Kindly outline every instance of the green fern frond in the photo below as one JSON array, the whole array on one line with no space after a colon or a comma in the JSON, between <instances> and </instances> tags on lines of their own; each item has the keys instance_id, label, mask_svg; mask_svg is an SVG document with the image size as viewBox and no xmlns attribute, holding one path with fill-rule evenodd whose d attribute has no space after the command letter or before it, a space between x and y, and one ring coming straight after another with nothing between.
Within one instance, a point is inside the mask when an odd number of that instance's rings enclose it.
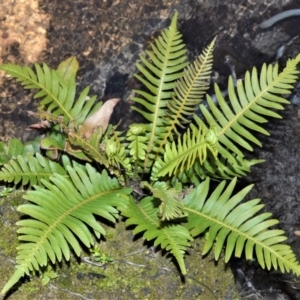
<instances>
[{"instance_id":1,"label":"green fern frond","mask_svg":"<svg viewBox=\"0 0 300 300\"><path fill-rule=\"evenodd\" d=\"M168 110L165 119L165 125L168 126L168 130L165 135L165 139L170 137L171 133L176 132L174 133L179 134L176 126L184 128L186 124L190 123L191 119L188 118L193 115L197 107L202 101L203 96L209 87L210 77L213 60L213 51L215 43L215 38L211 43L197 58L193 63L188 65L183 71L182 75L176 82L172 99L167 104Z\"/></svg>"},{"instance_id":2,"label":"green fern frond","mask_svg":"<svg viewBox=\"0 0 300 300\"><path fill-rule=\"evenodd\" d=\"M177 29L177 11L172 20L170 27L162 31L161 37L160 35L151 46L153 51L145 51L149 57L148 60L142 56L140 57L143 65L137 63L137 67L143 76L139 75L134 75L138 80L144 84L148 91L134 90L135 93L139 95L132 98L133 101L140 104L142 108L135 106L131 107L140 113L146 119L151 123L148 135L147 152L143 168L148 169L149 154L154 150L154 145L159 143L165 131L163 118L164 118L168 109L167 104L171 97L176 80L181 76L183 68L187 65L186 49L181 37L181 35Z\"/></svg>"},{"instance_id":3,"label":"green fern frond","mask_svg":"<svg viewBox=\"0 0 300 300\"><path fill-rule=\"evenodd\" d=\"M149 189L155 198L159 199L161 202L160 206L159 204L158 215L161 221L169 221L173 219L184 218L187 215L183 211L183 206L181 197L181 191L174 188L170 188L166 182L156 182L152 185L147 182L142 182L141 185L143 188L145 187Z\"/></svg>"},{"instance_id":4,"label":"green fern frond","mask_svg":"<svg viewBox=\"0 0 300 300\"><path fill-rule=\"evenodd\" d=\"M160 159L156 159L152 172L152 180L165 175L171 176L173 174L178 174L192 167L195 162L199 161L201 165L206 159L209 151L215 156L217 155L216 148L217 150L217 145L216 132L214 128L212 128L204 132L201 127L199 128L194 127L192 131L190 127L181 138L180 136L177 141L173 141L171 145L167 143L164 152L164 160Z\"/></svg>"},{"instance_id":5,"label":"green fern frond","mask_svg":"<svg viewBox=\"0 0 300 300\"><path fill-rule=\"evenodd\" d=\"M35 65L36 75L32 69L26 66L25 67L21 67L17 65L9 64L1 66L1 69L14 78L23 85L25 89L38 89L38 92L34 96L34 98L42 98L41 103L41 109L45 106L50 105L49 113L51 112L56 116L62 115L66 117L67 121L73 119L69 112L63 105L66 102L73 102L73 98L75 97L75 85L68 86L56 71L51 69L44 63L42 67L36 63ZM56 109L57 111L53 110Z\"/></svg>"},{"instance_id":6,"label":"green fern frond","mask_svg":"<svg viewBox=\"0 0 300 300\"><path fill-rule=\"evenodd\" d=\"M6 164L1 168L0 175L0 180L6 182L13 182L15 185L19 183L23 185L31 184L29 185L41 184L42 180L43 179L48 181L50 176L51 176L55 173L60 174L65 177L67 173L63 166L58 163L44 157L38 153L34 156L28 152L26 156L19 155L16 159L12 159Z\"/></svg>"},{"instance_id":7,"label":"green fern frond","mask_svg":"<svg viewBox=\"0 0 300 300\"><path fill-rule=\"evenodd\" d=\"M146 156L147 146L148 137L144 135L147 130L148 125L146 124L135 124L137 123L129 125L129 129L126 134L126 140L130 142L128 146L128 149L130 149L129 153L131 157L133 162L138 161L144 161L144 160Z\"/></svg>"},{"instance_id":8,"label":"green fern frond","mask_svg":"<svg viewBox=\"0 0 300 300\"><path fill-rule=\"evenodd\" d=\"M274 219L270 219L271 213L256 214L263 206L258 199L254 199L241 204L242 201L254 185L249 186L232 196L236 183L235 177L225 189L226 181L221 182L208 198L209 186L209 179L207 179L185 197L183 201L188 217L188 221L185 226L190 230L192 236L196 236L208 230L207 240L203 252L205 255L214 246L215 258L217 261L225 245L225 262L227 262L235 251L235 257L240 257L245 248L246 259L253 259L254 250L258 261L262 268L267 267L268 271L273 266L275 270L279 267L282 272L293 270L295 274L300 275L300 265L297 263L296 258L290 247L280 243L286 239L282 230L268 229L280 221Z\"/></svg>"},{"instance_id":9,"label":"green fern frond","mask_svg":"<svg viewBox=\"0 0 300 300\"><path fill-rule=\"evenodd\" d=\"M192 120L188 118L193 115L197 107L201 102L204 95L209 86L209 80L212 68L213 56L213 51L215 43L215 38L210 45L200 54L193 64L189 64L183 71L182 75L176 82L172 96L172 100L168 101L166 114L164 121L166 127L162 141L160 141L158 149L156 151L156 158L160 154L167 141L173 141L173 134L175 133L179 135L178 127L184 128Z\"/></svg>"},{"instance_id":10,"label":"green fern frond","mask_svg":"<svg viewBox=\"0 0 300 300\"><path fill-rule=\"evenodd\" d=\"M202 164L198 161L195 162L190 169L182 172L175 176L173 176L171 180L173 185L179 182L184 184L188 184L193 183L196 187L204 180L208 177L216 179L231 179L235 177L239 177L246 176L252 166L256 164L264 162L264 160L260 159L247 160L247 159L237 156L235 156L236 160L235 162L228 161L228 160L221 157L220 159L216 159L211 155L209 154L205 162Z\"/></svg>"},{"instance_id":11,"label":"green fern frond","mask_svg":"<svg viewBox=\"0 0 300 300\"><path fill-rule=\"evenodd\" d=\"M192 183L196 185L200 184L206 177L217 179L231 179L235 177L240 177L245 176L249 173L252 166L265 161L262 159L256 159L248 160L242 157L235 155L235 161L230 161L222 157L215 159L215 157L209 153L206 159L202 165L198 160L191 167L191 168L175 176L172 180L173 182L177 182L178 180L183 183Z\"/></svg>"},{"instance_id":12,"label":"green fern frond","mask_svg":"<svg viewBox=\"0 0 300 300\"><path fill-rule=\"evenodd\" d=\"M100 142L102 138L102 131L100 127L95 131L93 132L88 140L84 139L76 130L69 132L68 137L69 143L65 150L70 154L82 160L89 161L94 160L107 167L109 166L109 162L106 156L102 150L101 152L100 146Z\"/></svg>"},{"instance_id":13,"label":"green fern frond","mask_svg":"<svg viewBox=\"0 0 300 300\"><path fill-rule=\"evenodd\" d=\"M218 179L231 179L234 177L239 177L246 176L250 171L252 166L257 164L262 163L266 160L260 159L253 159L249 160L234 154L235 161L229 160L223 157L216 159L210 155L209 155L207 160L201 165L199 165L198 170L194 169L196 173L206 173L204 178L208 177ZM199 170L202 168L202 171Z\"/></svg>"},{"instance_id":14,"label":"green fern frond","mask_svg":"<svg viewBox=\"0 0 300 300\"><path fill-rule=\"evenodd\" d=\"M243 157L243 152L238 148L242 147L250 151L254 150L249 142L251 142L261 146L260 141L253 135L251 131L255 131L266 135L270 135L260 124L268 121L264 116L269 117L281 118L279 114L273 111L283 109L282 104L287 104L290 102L281 96L283 94L290 94L293 88L292 84L296 82L298 71L296 67L298 62L296 59L288 61L286 68L282 72L278 74L278 65L263 65L260 75L258 76L256 68L253 68L252 72L246 72L244 84L241 80L238 80L236 90L234 86L232 77L229 77L228 90L230 106L225 100L218 86L215 84L215 91L218 102L218 106L212 101L211 97L207 96L207 100L210 111L203 105L199 106L208 124L216 126L218 134L218 140L219 142L218 151L220 155L234 161L234 158L231 152L235 153L239 156Z\"/></svg>"},{"instance_id":15,"label":"green fern frond","mask_svg":"<svg viewBox=\"0 0 300 300\"><path fill-rule=\"evenodd\" d=\"M34 204L26 204L19 206L18 210L32 218L22 220L16 223L22 227L17 231L20 235L18 239L24 242L18 247L18 255L16 260L18 266L15 274L3 289L1 293L5 293L8 290L23 276L34 270L39 270L41 266L46 266L49 259L53 264L57 261L61 261L63 257L68 261L70 258L70 246L78 257L82 251L78 240L88 247L94 244L93 237L90 228L99 239L100 235L105 235L105 230L96 219L94 215L100 216L114 223L118 217L119 213L117 208L124 210L127 206L128 196L131 191L129 188L121 188L116 179L111 179L104 170L101 174L89 165L86 165L86 172L78 168L66 167L70 180L58 174L54 174L50 179L50 182L43 180L43 183L46 188L35 186L35 190L27 192L24 198Z\"/></svg>"},{"instance_id":16,"label":"green fern frond","mask_svg":"<svg viewBox=\"0 0 300 300\"><path fill-rule=\"evenodd\" d=\"M181 225L172 223L165 223L159 220L158 213L158 205L156 205L155 200L151 197L145 197L137 205L132 198L126 210L122 211L122 214L127 217L126 224L131 225L137 225L133 231L134 235L144 231L143 237L149 241L154 239L154 246L160 245L161 249L165 249L174 255L179 265L182 274L187 274L183 257L186 249L190 244L192 238L187 229Z\"/></svg>"},{"instance_id":17,"label":"green fern frond","mask_svg":"<svg viewBox=\"0 0 300 300\"><path fill-rule=\"evenodd\" d=\"M35 72L27 66L23 67L17 65L9 64L1 65L0 68L1 69L14 78L23 85L25 89L36 89L39 91L34 95L34 99L41 98L39 105L39 111L46 111L55 118L63 115L65 124L71 121L77 122L77 124L81 124L77 120L79 117L79 121L83 121L93 105L97 97L93 97L88 101L86 101L86 96L90 88L86 88L81 94L75 105L76 84L74 80L69 79L75 77L77 70L75 65L78 61L74 58L70 58L70 64L74 64L74 68L58 68L58 71L51 69L45 64L41 66L35 63Z\"/></svg>"},{"instance_id":18,"label":"green fern frond","mask_svg":"<svg viewBox=\"0 0 300 300\"><path fill-rule=\"evenodd\" d=\"M125 147L121 142L121 141L117 134L115 134L110 138L106 138L105 141L105 150L110 168L111 173L115 174L119 179L122 174L121 170L125 169L124 170L125 172L128 176L132 176L132 169L131 164L126 152Z\"/></svg>"},{"instance_id":19,"label":"green fern frond","mask_svg":"<svg viewBox=\"0 0 300 300\"><path fill-rule=\"evenodd\" d=\"M147 142L148 144L147 128L150 124L130 124L128 132L126 134L126 140L129 144L125 146L129 151L129 155L131 164L134 171L133 176L135 179L139 177L139 174L143 174L143 166L146 156L148 147Z\"/></svg>"}]
</instances>

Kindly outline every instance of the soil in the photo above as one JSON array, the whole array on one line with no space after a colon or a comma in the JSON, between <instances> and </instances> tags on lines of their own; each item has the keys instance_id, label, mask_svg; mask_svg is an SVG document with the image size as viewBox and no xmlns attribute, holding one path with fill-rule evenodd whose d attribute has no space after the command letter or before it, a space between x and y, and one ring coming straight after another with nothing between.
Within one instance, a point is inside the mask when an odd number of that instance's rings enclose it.
<instances>
[{"instance_id":1,"label":"soil","mask_svg":"<svg viewBox=\"0 0 300 300\"><path fill-rule=\"evenodd\" d=\"M169 19L175 9L179 12L179 27L189 50L189 55L192 60L217 34L213 79L226 90L226 79L234 69L238 78L242 78L246 70L254 66L260 68L263 62L273 62L278 60L282 67L287 59L299 53L300 17L289 18L265 29L260 28L259 24L278 12L299 7L300 0L232 0L227 3L221 1L201 0L170 1L166 0L124 0L120 1L104 0L27 1L17 0L8 1L0 0L2 9L0 13L0 62L26 64L45 62L54 69L65 58L75 54L81 64L78 79L78 91L90 84L91 92L103 100L119 96L123 99L115 111L113 120L125 119L124 126L132 120L129 97L132 88L136 86L133 76L135 65L139 55L160 31L169 24ZM272 137L261 137L264 146L248 156L264 158L266 162L254 168L252 173L240 184L256 183L250 198L261 197L267 211L271 211L280 221L280 228L284 229L288 237L288 241L300 260L300 240L293 232L300 229L300 155L298 149L300 141L300 110L297 86L291 99L292 103L282 114L283 120L273 120L266 126ZM127 269L120 270L116 267L121 275L108 275L99 270L73 269L66 275L63 270L58 279L42 289L35 281L26 284L7 299L73 299L77 297L85 299L134 299L135 290L131 290L135 284L129 278L136 276ZM231 265L240 294L239 299L300 299L300 280L292 275L282 275L275 271L267 272L257 267L254 261L251 265L240 259L232 261ZM26 110L32 110L36 105L29 92L23 90L13 81L7 78L1 77L0 99L1 139L6 140L10 137L14 136L27 140L33 137L34 133L20 130L35 122L26 114ZM226 276L216 269L214 281L206 283L211 294L204 294L195 288L206 291L202 284L197 284L191 279L193 287L183 287L178 282L177 276L166 279L163 268L157 267L155 274L146 279L147 272L141 272L141 278L150 284L141 288L145 294L140 299L151 299L150 295L154 295L152 284L154 278L160 282L174 282L185 291L181 293L171 285L153 299L213 299L235 299L234 288L226 281L227 288L218 294L215 290L221 290L218 285ZM95 279L99 282L103 279L102 275L109 277L114 294L101 294L93 289ZM7 257L13 258L13 251L1 245L2 262L1 267L5 264L11 264ZM192 275L199 280L205 277L201 271L202 262L190 262L197 267ZM3 228L11 227L15 221L16 215L10 221L10 214L2 219ZM125 249L123 254L113 253L118 259L133 250ZM277 57L278 49L283 46L285 50L282 57ZM60 286L63 277L72 285ZM77 288L82 284L86 288L83 293ZM150 263L146 257L140 264ZM167 268L174 270L174 266L168 264ZM9 269L3 267L7 275ZM11 230L9 237L14 236Z\"/></svg>"}]
</instances>

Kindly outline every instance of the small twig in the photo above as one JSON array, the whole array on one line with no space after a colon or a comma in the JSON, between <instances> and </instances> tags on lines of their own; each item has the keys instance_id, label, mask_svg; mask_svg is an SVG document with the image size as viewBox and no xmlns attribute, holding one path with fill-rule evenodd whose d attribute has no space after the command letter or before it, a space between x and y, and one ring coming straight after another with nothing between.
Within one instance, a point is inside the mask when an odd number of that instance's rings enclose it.
<instances>
[{"instance_id":1,"label":"small twig","mask_svg":"<svg viewBox=\"0 0 300 300\"><path fill-rule=\"evenodd\" d=\"M137 264L129 261L123 260L114 260L111 262L109 263L123 263L128 264L133 266L142 267L146 267L146 265L141 264ZM102 267L105 265L106 265L106 263L100 264L102 263L97 263L90 260L86 257L81 257L82 260L87 263L95 266Z\"/></svg>"},{"instance_id":2,"label":"small twig","mask_svg":"<svg viewBox=\"0 0 300 300\"><path fill-rule=\"evenodd\" d=\"M54 284L49 284L49 286L57 290L65 291L66 292L70 294L81 298L85 300L90 300L94 298L87 298L82 295L78 293L71 292L70 290L62 288L59 288L53 285Z\"/></svg>"},{"instance_id":3,"label":"small twig","mask_svg":"<svg viewBox=\"0 0 300 300\"><path fill-rule=\"evenodd\" d=\"M100 267L102 267L107 264L105 263L97 263L90 260L86 257L81 257L81 259L85 262L90 264L93 265Z\"/></svg>"},{"instance_id":4,"label":"small twig","mask_svg":"<svg viewBox=\"0 0 300 300\"><path fill-rule=\"evenodd\" d=\"M131 253L129 253L123 256L125 257L133 255L146 251L146 249L142 249Z\"/></svg>"},{"instance_id":5,"label":"small twig","mask_svg":"<svg viewBox=\"0 0 300 300\"><path fill-rule=\"evenodd\" d=\"M128 264L129 265L130 265L138 267L146 267L146 265L133 263L133 262L122 260L118 261L121 262Z\"/></svg>"},{"instance_id":6,"label":"small twig","mask_svg":"<svg viewBox=\"0 0 300 300\"><path fill-rule=\"evenodd\" d=\"M16 262L8 256L1 252L0 251L0 255L4 257L11 262L16 265Z\"/></svg>"}]
</instances>

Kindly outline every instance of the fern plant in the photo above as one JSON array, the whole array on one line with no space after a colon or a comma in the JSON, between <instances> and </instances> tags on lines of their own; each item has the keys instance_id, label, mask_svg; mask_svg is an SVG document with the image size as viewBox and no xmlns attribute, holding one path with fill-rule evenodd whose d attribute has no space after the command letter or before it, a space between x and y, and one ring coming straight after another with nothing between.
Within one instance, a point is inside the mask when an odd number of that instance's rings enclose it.
<instances>
[{"instance_id":1,"label":"fern plant","mask_svg":"<svg viewBox=\"0 0 300 300\"><path fill-rule=\"evenodd\" d=\"M286 238L282 230L270 228L279 222L271 217L271 213L259 213L263 206L258 199L244 200L253 185L234 193L237 179L249 172L252 165L263 162L259 159L249 160L244 156L244 150L252 150L252 144L261 145L254 132L269 134L262 126L271 117L280 118L279 112L288 101L281 95L290 93L297 78L300 55L288 61L284 70L279 72L277 65L264 65L259 73L255 68L245 74L245 80L239 80L235 87L230 76L228 83L228 96L226 100L215 84L216 104L207 93L212 63L215 40L205 49L193 63L188 63L185 46L177 27L177 13L175 13L170 26L161 33L137 65L138 73L134 76L144 85L144 89L135 91L133 110L144 116L144 123L132 123L126 132L119 132L117 126L109 125L109 117L119 99L112 99L103 104L96 102L96 97L88 98L89 88L84 89L77 97L75 79L78 66L76 59L72 57L61 63L56 70L37 64L32 68L9 64L1 65L1 69L21 83L27 89L36 89L34 98L39 100L37 112L29 112L40 119L41 123L31 126L44 129L46 133L39 142L25 145L13 138L7 145L0 144L2 168L0 174L0 181L33 187L23 196L29 203L18 206L18 211L28 217L17 222L20 243L18 250L16 271L0 293L5 294L24 276L43 269L48 264L70 259L71 248L80 257L82 243L88 248L94 245L95 240L105 235L105 230L95 216L100 216L113 224L122 216L126 218L126 224L134 226L133 234L143 233L143 238L168 251L175 257L182 274L187 274L183 256L193 240L207 234L203 254L213 250L217 260L224 249L226 263L232 255L239 257L244 253L247 260L256 257L262 268L272 268L300 275L300 267L291 248L282 243ZM215 189L211 188L210 182L216 179L221 180ZM137 185L143 190L141 194L136 189ZM202 104L205 96L208 105ZM196 114L198 108L202 117Z\"/></svg>"}]
</instances>

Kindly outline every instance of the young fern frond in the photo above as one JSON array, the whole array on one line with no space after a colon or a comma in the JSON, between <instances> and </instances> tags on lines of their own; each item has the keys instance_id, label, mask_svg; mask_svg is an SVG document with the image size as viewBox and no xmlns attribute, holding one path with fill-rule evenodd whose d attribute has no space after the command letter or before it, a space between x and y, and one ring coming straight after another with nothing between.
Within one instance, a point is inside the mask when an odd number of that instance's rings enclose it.
<instances>
[{"instance_id":1,"label":"young fern frond","mask_svg":"<svg viewBox=\"0 0 300 300\"><path fill-rule=\"evenodd\" d=\"M161 182L157 181L152 185L147 182L141 182L142 187L145 187L149 189L155 198L160 200L162 202L159 206L158 215L161 221L169 221L175 219L182 218L186 216L183 210L183 205L181 197L181 191L174 188L170 188L166 182Z\"/></svg>"},{"instance_id":2,"label":"young fern frond","mask_svg":"<svg viewBox=\"0 0 300 300\"><path fill-rule=\"evenodd\" d=\"M112 134L114 135L110 138L106 138L105 143L105 150L110 168L111 173L113 173L122 181L124 180L121 178L122 172L120 171L124 169L124 173L126 173L126 175L131 176L132 174L132 169L131 165L130 160L126 155L125 147L121 142L120 137L116 134Z\"/></svg>"},{"instance_id":3,"label":"young fern frond","mask_svg":"<svg viewBox=\"0 0 300 300\"><path fill-rule=\"evenodd\" d=\"M144 162L144 169L148 170L152 161L149 161L153 155L153 150L157 148L157 143L159 146L159 141L163 139L165 129L165 125L163 120L168 110L167 104L171 97L176 80L181 76L183 68L187 65L186 49L182 41L181 35L177 29L177 13L175 13L171 23L170 27L164 30L159 38L151 45L153 51L145 51L149 57L149 61L142 56L140 57L143 65L137 63L137 67L143 76L139 75L134 76L145 85L148 91L134 90L137 95L131 99L139 104L143 107L133 106L132 109L137 111L147 120L152 123L148 128L149 132L147 134L147 150Z\"/></svg>"},{"instance_id":4,"label":"young fern frond","mask_svg":"<svg viewBox=\"0 0 300 300\"><path fill-rule=\"evenodd\" d=\"M148 138L144 135L147 130L148 125L144 124L131 124L128 131L127 132L126 136L126 140L130 142L128 146L128 149L130 149L129 153L133 162L138 161L144 161L145 157L146 157L147 145Z\"/></svg>"},{"instance_id":5,"label":"young fern frond","mask_svg":"<svg viewBox=\"0 0 300 300\"><path fill-rule=\"evenodd\" d=\"M127 208L128 209L122 211L122 215L128 218L126 221L126 225L137 225L133 231L134 235L144 231L143 237L149 241L154 239L154 245L159 246L173 254L177 261L182 274L186 274L186 270L184 260L184 254L186 249L190 244L192 238L188 230L181 225L173 223L163 222L159 219L158 215L159 209L158 210L159 204L151 197L145 197L137 205L132 198Z\"/></svg>"},{"instance_id":6,"label":"young fern frond","mask_svg":"<svg viewBox=\"0 0 300 300\"><path fill-rule=\"evenodd\" d=\"M84 139L78 132L74 131L69 132L68 138L69 142L65 150L70 154L82 160L89 161L94 160L107 167L109 166L109 162L104 152L100 148L100 142L103 136L102 133L101 128L98 128L98 130L92 133L88 140Z\"/></svg>"},{"instance_id":7,"label":"young fern frond","mask_svg":"<svg viewBox=\"0 0 300 300\"><path fill-rule=\"evenodd\" d=\"M289 60L286 67L282 72L278 74L278 65L263 65L260 75L258 76L256 68L253 68L252 72L246 72L245 77L245 81L238 80L236 90L233 83L232 77L229 78L228 91L230 106L225 100L218 86L215 84L215 91L218 102L218 106L212 101L211 97L207 96L207 100L209 107L209 111L204 105L200 105L201 111L208 124L216 126L219 144L218 151L220 155L230 160L235 160L232 153L236 153L238 156L243 157L243 153L240 148L242 147L252 152L253 149L249 142L251 142L261 146L260 141L253 135L251 131L255 131L267 135L269 133L259 124L267 122L267 119L263 116L270 117L280 118L280 115L273 111L283 109L282 104L287 104L290 102L281 96L283 94L290 94L293 88L292 84L296 82L298 71L296 67L299 62L300 57L295 59Z\"/></svg>"},{"instance_id":8,"label":"young fern frond","mask_svg":"<svg viewBox=\"0 0 300 300\"><path fill-rule=\"evenodd\" d=\"M66 167L70 179L67 179L61 175L55 174L50 178L50 182L42 180L46 189L35 185L35 190L27 192L24 198L34 204L26 204L19 206L18 210L32 218L21 220L16 224L22 227L17 231L20 235L18 239L24 242L18 247L17 265L17 269L15 274L6 285L0 293L4 293L8 290L23 276L31 271L40 269L40 267L47 265L49 259L53 263L61 261L63 257L68 261L70 257L71 246L77 256L81 254L81 248L78 240L82 242L87 248L94 244L94 241L90 229L91 228L98 239L101 235L105 235L105 230L96 219L94 215L98 215L114 223L119 215L118 209L124 210L127 206L128 199L131 189L120 187L117 180L109 177L106 171L99 173L88 164L85 171L79 168Z\"/></svg>"},{"instance_id":9,"label":"young fern frond","mask_svg":"<svg viewBox=\"0 0 300 300\"><path fill-rule=\"evenodd\" d=\"M268 229L280 221L274 219L270 219L271 213L256 214L263 206L258 198L242 203L241 203L251 189L253 185L248 186L236 194L232 196L236 181L235 177L225 189L226 181L221 182L211 195L208 197L209 187L209 179L207 179L189 193L183 200L186 212L188 213L188 219L186 226L194 237L208 230L207 240L202 253L205 254L211 250L214 244L214 252L216 261L219 257L225 245L225 262L227 262L234 252L236 257L240 257L245 248L246 259L253 259L255 250L256 257L262 268L267 267L268 271L272 267L275 269L280 268L281 272L291 271L300 276L300 265L296 261L296 257L290 247L281 243L282 241L286 240L282 230Z\"/></svg>"}]
</instances>

